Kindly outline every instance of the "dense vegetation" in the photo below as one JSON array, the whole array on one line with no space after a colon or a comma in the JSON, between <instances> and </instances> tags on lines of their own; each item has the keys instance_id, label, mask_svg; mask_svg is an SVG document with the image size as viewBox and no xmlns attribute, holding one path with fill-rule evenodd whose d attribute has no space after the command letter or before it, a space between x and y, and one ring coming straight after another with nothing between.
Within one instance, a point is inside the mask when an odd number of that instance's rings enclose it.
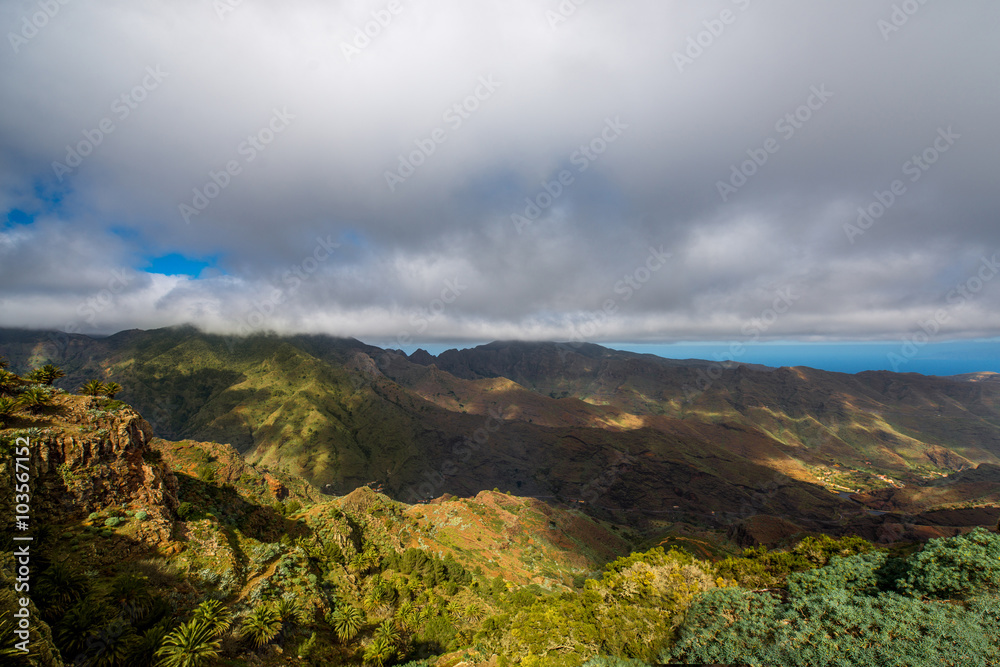
<instances>
[{"instance_id":1,"label":"dense vegetation","mask_svg":"<svg viewBox=\"0 0 1000 667\"><path fill-rule=\"evenodd\" d=\"M824 567L787 576L785 589L778 595L736 587L709 591L693 603L673 648L661 654L660 659L687 662L716 662L761 665L982 666L996 665L1000 654L1000 537L979 529L966 536L932 540L922 551L908 558L892 558L882 551L834 559Z\"/></svg>"},{"instance_id":2,"label":"dense vegetation","mask_svg":"<svg viewBox=\"0 0 1000 667\"><path fill-rule=\"evenodd\" d=\"M275 500L255 468L232 483L219 483L220 461L194 443L174 443L178 504L171 512L173 531L184 538L143 544L149 509L112 503L82 519L53 520L34 535L32 602L48 657L39 652L27 664L63 664L189 667L224 664L429 665L446 653L450 661L533 667L640 667L654 662L725 663L767 666L1000 665L1000 536L980 528L966 535L937 539L910 551L880 549L857 537L810 536L779 550L755 548L719 561L702 560L683 550L658 547L619 558L571 587L520 585L436 551L433 540L417 548L399 548L398 532L410 529L401 504L368 491L353 504L312 501L300 494ZM5 370L0 359L0 417L15 422L49 411L64 397L49 385L60 369L46 366L23 378ZM13 644L11 560L7 550L0 571L0 658L7 661L22 659L6 650ZM95 381L83 385L88 418L107 420L122 404L111 399L119 387ZM0 437L7 467L13 438L22 432L7 429ZM162 451L150 449L141 456L147 465L162 464ZM140 555L118 560L105 556L125 546ZM56 474L68 484L83 473L61 467Z\"/></svg>"}]
</instances>

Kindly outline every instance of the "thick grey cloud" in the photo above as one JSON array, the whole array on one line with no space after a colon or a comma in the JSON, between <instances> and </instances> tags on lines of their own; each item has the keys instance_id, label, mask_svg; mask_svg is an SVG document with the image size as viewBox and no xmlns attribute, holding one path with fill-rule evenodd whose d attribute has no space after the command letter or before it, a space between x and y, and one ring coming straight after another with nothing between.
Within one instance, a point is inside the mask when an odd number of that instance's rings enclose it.
<instances>
[{"instance_id":1,"label":"thick grey cloud","mask_svg":"<svg viewBox=\"0 0 1000 667\"><path fill-rule=\"evenodd\" d=\"M1000 336L1000 285L991 258L1000 250L995 160L1000 112L996 3L720 1L715 2L462 0L264 3L259 1L94 2L5 2L0 17L7 39L0 56L0 78L8 103L0 120L0 208L36 214L35 222L0 228L0 321L5 325L60 327L75 323L85 333L190 321L213 330L319 331L381 339L585 338L592 340L870 339L900 337L936 317L940 337ZM171 254L218 258L218 268L189 278L144 273L145 258ZM76 164L66 147L98 144ZM881 215L859 219L859 206Z\"/></svg>"}]
</instances>

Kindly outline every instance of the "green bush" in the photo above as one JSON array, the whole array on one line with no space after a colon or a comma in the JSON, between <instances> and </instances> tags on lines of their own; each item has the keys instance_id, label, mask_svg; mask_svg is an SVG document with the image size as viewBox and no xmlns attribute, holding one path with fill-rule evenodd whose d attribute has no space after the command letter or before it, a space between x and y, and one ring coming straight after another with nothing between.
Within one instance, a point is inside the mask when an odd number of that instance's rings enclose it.
<instances>
[{"instance_id":1,"label":"green bush","mask_svg":"<svg viewBox=\"0 0 1000 667\"><path fill-rule=\"evenodd\" d=\"M741 588L713 589L698 597L691 606L672 649L661 654L660 661L740 663L802 667L844 665L928 667L941 665L986 667L994 665L1000 640L1000 599L996 596L1000 569L1000 537L979 529L966 536L931 541L923 550L904 560L891 558L880 552L832 558L825 567L787 576L788 602L766 592L753 592ZM958 597L965 600L964 605L951 602ZM948 597L947 602L925 598Z\"/></svg>"},{"instance_id":2,"label":"green bush","mask_svg":"<svg viewBox=\"0 0 1000 667\"><path fill-rule=\"evenodd\" d=\"M111 517L105 520L104 525L108 527L115 527L125 522L126 520L120 517Z\"/></svg>"},{"instance_id":3,"label":"green bush","mask_svg":"<svg viewBox=\"0 0 1000 667\"><path fill-rule=\"evenodd\" d=\"M588 660L582 667L649 667L648 663L637 660L619 658L617 657L599 656Z\"/></svg>"},{"instance_id":4,"label":"green bush","mask_svg":"<svg viewBox=\"0 0 1000 667\"><path fill-rule=\"evenodd\" d=\"M801 572L827 564L835 556L845 557L868 552L873 549L872 545L860 538L852 536L837 539L826 536L804 538L788 551L768 551L764 545L745 550L741 557L730 557L717 564L716 570L720 576L749 588L762 588L780 585L787 575L794 572Z\"/></svg>"},{"instance_id":5,"label":"green bush","mask_svg":"<svg viewBox=\"0 0 1000 667\"><path fill-rule=\"evenodd\" d=\"M964 599L978 592L1000 592L1000 535L990 533L981 527L966 535L950 538L933 539L918 553L910 557L907 575L899 581L900 590L916 595L928 597Z\"/></svg>"},{"instance_id":6,"label":"green bush","mask_svg":"<svg viewBox=\"0 0 1000 667\"><path fill-rule=\"evenodd\" d=\"M883 593L876 596L852 595L844 589L792 600L787 604L778 604L770 595L737 589L717 589L707 593L693 605L674 648L660 656L660 661L742 663L776 666L879 665L926 667L942 665L986 667L993 665L1000 639L1000 619L996 611L997 599L967 609L943 602L926 602L892 593Z\"/></svg>"},{"instance_id":7,"label":"green bush","mask_svg":"<svg viewBox=\"0 0 1000 667\"><path fill-rule=\"evenodd\" d=\"M787 587L790 594L795 597L804 597L810 595L819 595L836 590L844 590L855 593L872 594L879 592L884 580L878 575L887 562L887 555L883 552L875 552L847 558L835 556L827 566L800 573L790 574L787 578Z\"/></svg>"},{"instance_id":8,"label":"green bush","mask_svg":"<svg viewBox=\"0 0 1000 667\"><path fill-rule=\"evenodd\" d=\"M177 511L178 518L183 521L192 520L196 519L200 513L194 505L188 501L184 501L179 504Z\"/></svg>"}]
</instances>

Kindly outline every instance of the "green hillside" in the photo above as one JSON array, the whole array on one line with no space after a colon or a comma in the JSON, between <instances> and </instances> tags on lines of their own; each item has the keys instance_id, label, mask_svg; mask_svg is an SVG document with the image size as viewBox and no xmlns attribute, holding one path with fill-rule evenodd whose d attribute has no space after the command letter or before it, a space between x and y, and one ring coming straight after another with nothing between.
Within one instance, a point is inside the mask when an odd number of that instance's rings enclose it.
<instances>
[{"instance_id":1,"label":"green hillside","mask_svg":"<svg viewBox=\"0 0 1000 667\"><path fill-rule=\"evenodd\" d=\"M258 335L242 338L208 335L190 327L125 332L101 339L39 332L0 331L0 350L18 371L53 362L67 371L54 385L74 389L93 377L122 384L121 397L137 407L163 438L228 443L252 462L302 477L328 493L342 494L371 483L394 499L415 502L448 493L465 498L495 488L580 508L593 517L655 533L665 522L729 527L761 514L779 517L797 527L877 535L865 509L891 512L912 496L929 500L906 508L921 511L989 504L998 490L988 485L955 484L944 494L929 491L964 470L1000 465L1000 384L976 378L940 378L887 373L838 374L820 371L658 358L588 345L502 342L434 356L419 351L410 357L353 340L318 336ZM888 493L905 486L910 495Z\"/></svg>"},{"instance_id":2,"label":"green hillside","mask_svg":"<svg viewBox=\"0 0 1000 667\"><path fill-rule=\"evenodd\" d=\"M144 666L396 665L458 667L649 665L669 661L815 667L836 664L991 666L1000 652L1000 536L981 527L923 544L898 542L886 549L855 536L797 535L794 525L757 514L729 537L744 539L770 531L783 547L742 550L710 525L675 523L657 540L672 547L637 548L644 535L562 504L488 490L471 497L442 496L428 503L405 504L364 486L339 497L326 495L298 475L251 462L226 443L158 438L139 412L112 396L121 389L110 383L87 382L76 396L53 386L61 370L49 366L29 374L0 376L0 475L22 475L29 490L0 486L0 503L12 508L30 494L30 520L16 532L9 522L0 531L6 545L0 565L0 653L6 664ZM14 596L14 536L31 536L28 597ZM731 478L733 488L753 481L753 470L721 469L726 456L720 449L711 464ZM15 611L32 619L27 656L19 652ZM955 483L989 483L989 471L963 474ZM697 495L703 478L679 490ZM562 456L580 445L564 444Z\"/></svg>"}]
</instances>

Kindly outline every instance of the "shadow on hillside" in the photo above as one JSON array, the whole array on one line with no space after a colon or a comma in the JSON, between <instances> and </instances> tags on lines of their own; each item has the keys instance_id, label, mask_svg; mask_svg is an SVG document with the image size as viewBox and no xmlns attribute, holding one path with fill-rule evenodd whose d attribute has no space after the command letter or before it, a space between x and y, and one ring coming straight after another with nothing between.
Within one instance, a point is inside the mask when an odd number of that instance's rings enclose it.
<instances>
[{"instance_id":1,"label":"shadow on hillside","mask_svg":"<svg viewBox=\"0 0 1000 667\"><path fill-rule=\"evenodd\" d=\"M50 428L60 426L62 421L59 417L64 416L67 411L66 406L60 405L47 406L21 410L0 419L0 428L11 429Z\"/></svg>"},{"instance_id":2,"label":"shadow on hillside","mask_svg":"<svg viewBox=\"0 0 1000 667\"><path fill-rule=\"evenodd\" d=\"M182 503L177 513L181 520L196 520L206 518L212 515L227 529L237 528L247 537L264 542L274 542L286 534L293 538L309 536L312 532L306 525L289 519L273 507L261 505L250 502L240 495L235 488L227 484L220 485L175 471L179 486L178 500Z\"/></svg>"}]
</instances>

